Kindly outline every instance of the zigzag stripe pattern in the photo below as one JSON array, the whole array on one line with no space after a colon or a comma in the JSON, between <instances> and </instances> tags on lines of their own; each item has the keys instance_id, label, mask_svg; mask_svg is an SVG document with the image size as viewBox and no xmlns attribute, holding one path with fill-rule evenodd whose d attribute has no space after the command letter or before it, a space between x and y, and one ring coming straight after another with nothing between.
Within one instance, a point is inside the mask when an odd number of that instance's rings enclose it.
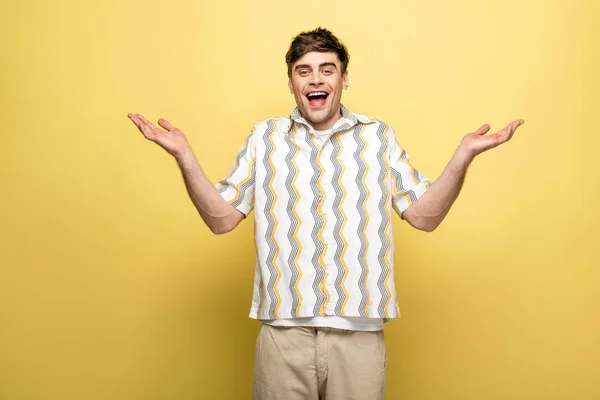
<instances>
[{"instance_id":1,"label":"zigzag stripe pattern","mask_svg":"<svg viewBox=\"0 0 600 400\"><path fill-rule=\"evenodd\" d=\"M317 316L321 314L321 308L325 303L327 296L323 290L321 285L326 273L324 267L320 264L319 259L321 255L325 250L323 242L319 237L325 222L322 216L319 212L319 204L322 199L323 195L317 184L321 176L322 172L321 168L316 161L319 153L319 149L307 135L306 141L309 145L311 149L310 159L310 163L313 173L310 183L311 190L313 195L313 199L311 207L311 212L314 222L313 228L311 231L311 237L315 250L311 258L312 265L315 272L312 288L317 300L316 301L313 310L313 315Z\"/></svg>"},{"instance_id":2,"label":"zigzag stripe pattern","mask_svg":"<svg viewBox=\"0 0 600 400\"><path fill-rule=\"evenodd\" d=\"M388 166L386 162L387 138L384 136L388 129L387 125L381 122L376 134L379 139L380 146L377 153L377 159L380 165L378 179L377 179L382 195L379 199L378 205L378 209L381 216L381 222L378 230L378 234L381 245L377 258L381 267L381 271L377 282L377 286L381 295L381 299L377 309L379 317L383 318L388 316L387 311L387 306L391 295L387 283L391 272L391 268L388 257L390 242L388 235L388 226L390 222L390 217L387 206L389 194L389 188L386 184L386 179L388 172Z\"/></svg>"},{"instance_id":3,"label":"zigzag stripe pattern","mask_svg":"<svg viewBox=\"0 0 600 400\"><path fill-rule=\"evenodd\" d=\"M270 300L270 304L268 314L268 318L277 320L278 316L277 312L280 304L279 302L280 298L277 292L276 286L280 277L279 270L277 266L277 258L279 251L279 247L274 238L278 223L273 211L276 204L276 195L272 187L276 172L273 167L272 158L275 149L273 145L273 140L272 136L276 133L276 128L273 121L269 120L267 123L268 128L263 137L265 147L265 151L263 161L263 165L265 172L265 178L263 182L263 188L266 200L264 206L264 214L267 221L267 227L264 239L268 247L268 254L265 260L270 273L267 286L267 290Z\"/></svg>"},{"instance_id":4,"label":"zigzag stripe pattern","mask_svg":"<svg viewBox=\"0 0 600 400\"><path fill-rule=\"evenodd\" d=\"M291 273L291 277L289 283L289 290L292 296L291 315L295 316L299 315L298 309L303 299L298 291L298 285L301 272L298 262L299 253L301 248L297 236L298 229L301 222L295 210L299 200L299 195L294 185L294 182L297 176L297 169L294 160L298 153L298 149L292 140L292 135L285 135L285 141L288 146L289 150L285 159L288 170L288 173L285 181L285 185L289 198L288 204L286 208L286 212L290 222L287 236L291 251L288 258L288 266Z\"/></svg>"},{"instance_id":5,"label":"zigzag stripe pattern","mask_svg":"<svg viewBox=\"0 0 600 400\"><path fill-rule=\"evenodd\" d=\"M367 166L363 156L366 149L366 144L360 136L364 129L364 125L359 128L357 127L354 131L353 136L358 148L354 154L354 159L358 167L358 172L356 176L355 182L359 192L359 197L356 205L356 209L360 219L360 223L356 232L360 242L360 248L358 257L358 261L361 269L361 273L358 284L360 288L361 300L358 312L361 317L368 317L368 311L369 295L367 287L368 267L367 263L368 239L366 233L369 218L366 203L370 194L364 182L367 172Z\"/></svg>"},{"instance_id":6,"label":"zigzag stripe pattern","mask_svg":"<svg viewBox=\"0 0 600 400\"><path fill-rule=\"evenodd\" d=\"M334 167L334 174L331 182L335 192L335 197L332 207L336 218L333 230L335 239L337 246L334 256L334 261L337 268L337 276L335 282L335 289L338 296L338 300L335 307L335 315L340 316L344 316L344 309L348 295L344 285L348 272L348 268L344 260L346 251L348 245L344 235L344 227L346 223L346 216L343 209L343 205L346 197L346 190L342 182L345 170L344 165L340 162L339 157L342 150L342 145L338 137L332 137L331 142L333 146L333 151L331 155L330 160Z\"/></svg>"},{"instance_id":7,"label":"zigzag stripe pattern","mask_svg":"<svg viewBox=\"0 0 600 400\"><path fill-rule=\"evenodd\" d=\"M224 199L247 216L254 209L256 261L251 317L266 320L327 316L370 318L378 321L398 318L397 298L394 285L392 209L400 213L420 198L431 183L410 165L408 154L399 146L392 128L385 123L360 114L354 114L342 107L342 116L327 135L315 132L297 110L288 117L263 121L257 125L240 149L227 178L216 185Z\"/></svg>"}]
</instances>

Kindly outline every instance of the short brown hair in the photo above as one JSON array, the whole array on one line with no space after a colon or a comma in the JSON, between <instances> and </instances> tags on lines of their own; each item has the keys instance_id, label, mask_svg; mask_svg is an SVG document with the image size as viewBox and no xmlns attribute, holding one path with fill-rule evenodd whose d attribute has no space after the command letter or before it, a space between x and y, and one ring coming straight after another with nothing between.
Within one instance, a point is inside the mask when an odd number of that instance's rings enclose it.
<instances>
[{"instance_id":1,"label":"short brown hair","mask_svg":"<svg viewBox=\"0 0 600 400\"><path fill-rule=\"evenodd\" d=\"M341 63L342 74L346 72L349 61L349 54L345 45L330 31L320 27L313 30L300 33L291 42L290 47L286 55L286 61L288 69L288 77L291 77L292 66L296 61L309 52L332 52L336 53Z\"/></svg>"}]
</instances>

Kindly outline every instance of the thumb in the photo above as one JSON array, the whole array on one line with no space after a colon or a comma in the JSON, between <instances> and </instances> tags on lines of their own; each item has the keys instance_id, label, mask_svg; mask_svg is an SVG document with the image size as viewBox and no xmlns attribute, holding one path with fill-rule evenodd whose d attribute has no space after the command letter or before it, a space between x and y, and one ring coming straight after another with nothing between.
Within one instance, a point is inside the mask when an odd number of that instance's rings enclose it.
<instances>
[{"instance_id":1,"label":"thumb","mask_svg":"<svg viewBox=\"0 0 600 400\"><path fill-rule=\"evenodd\" d=\"M483 135L489 131L490 130L490 126L486 123L487 124L482 125L475 133L479 135Z\"/></svg>"},{"instance_id":2,"label":"thumb","mask_svg":"<svg viewBox=\"0 0 600 400\"><path fill-rule=\"evenodd\" d=\"M158 124L163 128L169 131L170 131L176 128L170 123L170 122L162 118L158 120Z\"/></svg>"}]
</instances>

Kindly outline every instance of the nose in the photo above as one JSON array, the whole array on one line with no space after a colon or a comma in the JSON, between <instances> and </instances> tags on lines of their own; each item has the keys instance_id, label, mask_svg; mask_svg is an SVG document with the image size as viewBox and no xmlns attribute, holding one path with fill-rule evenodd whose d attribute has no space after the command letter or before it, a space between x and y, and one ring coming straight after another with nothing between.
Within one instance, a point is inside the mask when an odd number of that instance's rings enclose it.
<instances>
[{"instance_id":1,"label":"nose","mask_svg":"<svg viewBox=\"0 0 600 400\"><path fill-rule=\"evenodd\" d=\"M310 83L316 85L320 84L322 80L322 77L320 71L317 70L312 73Z\"/></svg>"}]
</instances>

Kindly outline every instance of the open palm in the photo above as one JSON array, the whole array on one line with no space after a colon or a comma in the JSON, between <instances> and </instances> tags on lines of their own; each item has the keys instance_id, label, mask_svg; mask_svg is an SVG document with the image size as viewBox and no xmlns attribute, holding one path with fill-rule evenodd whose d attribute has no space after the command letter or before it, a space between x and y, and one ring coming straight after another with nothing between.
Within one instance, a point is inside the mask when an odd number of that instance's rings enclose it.
<instances>
[{"instance_id":1,"label":"open palm","mask_svg":"<svg viewBox=\"0 0 600 400\"><path fill-rule=\"evenodd\" d=\"M490 127L487 123L482 126L475 132L467 134L462 141L462 145L469 153L473 157L481 153L497 146L510 140L519 126L524 123L524 120L520 119L512 122L503 129L496 133L488 135L484 135L489 131Z\"/></svg>"},{"instance_id":2,"label":"open palm","mask_svg":"<svg viewBox=\"0 0 600 400\"><path fill-rule=\"evenodd\" d=\"M159 119L158 123L164 130L155 126L141 115L139 114L130 114L127 115L137 127L146 139L156 143L166 150L170 154L176 158L189 149L189 144L183 132L179 129L175 127L169 122L163 119Z\"/></svg>"}]
</instances>

